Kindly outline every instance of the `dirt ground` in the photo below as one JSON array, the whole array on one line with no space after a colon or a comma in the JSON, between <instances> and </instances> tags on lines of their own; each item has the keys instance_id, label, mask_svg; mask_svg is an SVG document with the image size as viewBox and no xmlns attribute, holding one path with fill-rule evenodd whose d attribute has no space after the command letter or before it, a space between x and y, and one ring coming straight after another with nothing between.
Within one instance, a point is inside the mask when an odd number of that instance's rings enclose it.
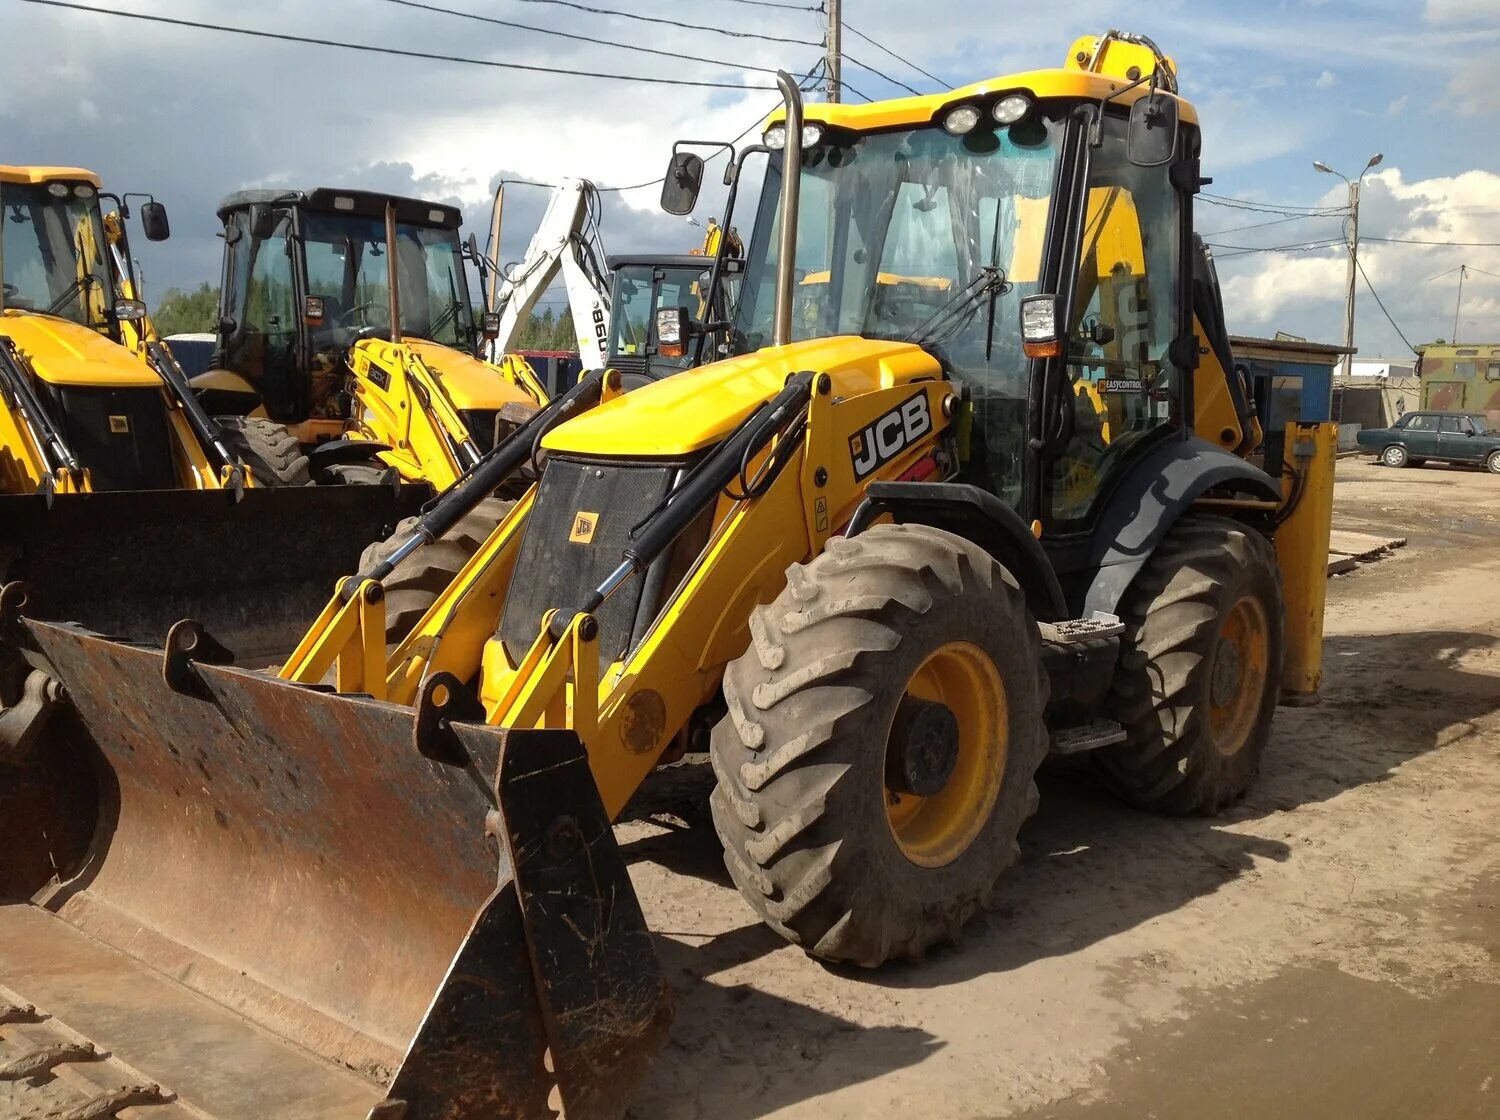
<instances>
[{"instance_id":1,"label":"dirt ground","mask_svg":"<svg viewBox=\"0 0 1500 1120\"><path fill-rule=\"evenodd\" d=\"M1220 819L1163 820L1122 808L1075 771L1045 773L1040 810L1022 835L1025 858L1003 884L1001 909L978 920L960 945L879 973L834 971L817 964L758 924L730 886L689 771L679 792L656 793L656 816L621 827L621 840L678 1001L671 1040L638 1096L632 1115L644 1118L925 1116L1089 1120L1119 1117L1500 1117L1500 478L1441 466L1399 472L1348 459L1339 465L1337 527L1409 537L1407 548L1331 581L1324 699L1318 707L1280 710L1260 782L1242 804Z\"/></svg>"}]
</instances>

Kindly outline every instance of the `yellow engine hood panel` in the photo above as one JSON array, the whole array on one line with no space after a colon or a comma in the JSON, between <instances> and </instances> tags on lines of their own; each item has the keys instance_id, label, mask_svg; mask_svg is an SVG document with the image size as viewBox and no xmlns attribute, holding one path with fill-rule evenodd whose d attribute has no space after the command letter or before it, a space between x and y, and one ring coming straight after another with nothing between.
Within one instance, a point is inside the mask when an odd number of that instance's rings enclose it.
<instances>
[{"instance_id":1,"label":"yellow engine hood panel","mask_svg":"<svg viewBox=\"0 0 1500 1120\"><path fill-rule=\"evenodd\" d=\"M130 350L89 328L63 319L7 309L0 317L0 331L7 335L30 361L38 376L47 382L58 385L128 387L161 385L159 377Z\"/></svg>"},{"instance_id":2,"label":"yellow engine hood panel","mask_svg":"<svg viewBox=\"0 0 1500 1120\"><path fill-rule=\"evenodd\" d=\"M542 441L548 450L590 455L675 457L690 454L721 441L759 405L779 392L790 375L804 370L831 375L835 397L851 396L912 381L939 378L942 370L935 359L914 344L840 336L764 348L754 353L714 363L638 388L554 429Z\"/></svg>"},{"instance_id":3,"label":"yellow engine hood panel","mask_svg":"<svg viewBox=\"0 0 1500 1120\"><path fill-rule=\"evenodd\" d=\"M433 342L417 339L405 339L405 343L439 378L456 408L481 410L498 409L506 404L519 401L531 405L535 404L531 397L494 367L465 353Z\"/></svg>"}]
</instances>

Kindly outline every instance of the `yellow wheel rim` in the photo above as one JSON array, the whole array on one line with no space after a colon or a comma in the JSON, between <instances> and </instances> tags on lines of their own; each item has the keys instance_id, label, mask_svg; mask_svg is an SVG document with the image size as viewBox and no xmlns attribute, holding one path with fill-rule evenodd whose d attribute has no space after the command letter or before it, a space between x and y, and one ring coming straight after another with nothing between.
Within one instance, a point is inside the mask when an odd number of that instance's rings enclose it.
<instances>
[{"instance_id":1,"label":"yellow wheel rim","mask_svg":"<svg viewBox=\"0 0 1500 1120\"><path fill-rule=\"evenodd\" d=\"M1266 684L1269 659L1269 622L1263 605L1256 597L1246 596L1234 604L1221 626L1210 670L1210 726L1215 747L1225 757L1236 755L1249 742L1257 723Z\"/></svg>"},{"instance_id":2,"label":"yellow wheel rim","mask_svg":"<svg viewBox=\"0 0 1500 1120\"><path fill-rule=\"evenodd\" d=\"M988 655L973 643L958 641L944 644L923 662L906 686L905 694L947 706L958 723L958 750L951 775L939 791L926 797L893 789L887 781L884 790L888 820L898 847L912 863L935 868L954 861L978 835L990 815L1003 783L1008 747L1008 718L1006 692L998 671Z\"/></svg>"}]
</instances>

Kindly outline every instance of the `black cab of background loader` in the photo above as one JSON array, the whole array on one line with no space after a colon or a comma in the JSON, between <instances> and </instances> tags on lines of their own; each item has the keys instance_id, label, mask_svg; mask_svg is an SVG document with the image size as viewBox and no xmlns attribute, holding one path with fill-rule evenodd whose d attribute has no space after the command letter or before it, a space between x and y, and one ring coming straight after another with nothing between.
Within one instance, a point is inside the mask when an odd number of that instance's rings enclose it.
<instances>
[{"instance_id":1,"label":"black cab of background loader","mask_svg":"<svg viewBox=\"0 0 1500 1120\"><path fill-rule=\"evenodd\" d=\"M358 190L319 188L311 191L245 190L228 195L218 208L225 243L215 368L193 380L200 394L225 412L258 409L291 427L305 444L334 439L389 403L379 399L399 379L406 356L413 354L433 373L466 431L474 450L457 458L461 466L494 444L500 411L511 402L533 407L544 394L533 385L517 386L497 368L477 360L481 331L470 296L465 265L471 249L458 238L462 214L452 205ZM419 482L423 464L447 456L421 445L421 434L408 431L409 419L394 415L373 420L367 438L396 445L409 437L418 460L402 476ZM427 402L395 402L391 410L427 408ZM452 482L451 472L425 479L440 488ZM397 248L392 260L385 241L392 232ZM386 349L383 340L399 341L404 350Z\"/></svg>"},{"instance_id":2,"label":"black cab of background loader","mask_svg":"<svg viewBox=\"0 0 1500 1120\"><path fill-rule=\"evenodd\" d=\"M608 345L610 368L618 370L627 379L640 382L670 376L728 353L727 334L744 262L731 256L722 262L721 275L714 281L714 260L703 255L615 254L607 258L611 274L611 319ZM668 346L665 353L658 334L657 309L684 307L700 326L690 346Z\"/></svg>"}]
</instances>

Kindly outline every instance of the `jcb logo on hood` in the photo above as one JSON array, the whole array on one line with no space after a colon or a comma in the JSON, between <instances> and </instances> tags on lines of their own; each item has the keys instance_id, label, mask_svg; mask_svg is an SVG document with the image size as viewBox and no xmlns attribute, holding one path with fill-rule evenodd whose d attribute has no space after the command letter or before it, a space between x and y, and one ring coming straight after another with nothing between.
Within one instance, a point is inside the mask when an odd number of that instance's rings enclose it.
<instances>
[{"instance_id":1,"label":"jcb logo on hood","mask_svg":"<svg viewBox=\"0 0 1500 1120\"><path fill-rule=\"evenodd\" d=\"M882 415L849 439L853 468L856 480L862 480L882 465L888 462L932 430L932 420L926 392L918 393Z\"/></svg>"}]
</instances>

